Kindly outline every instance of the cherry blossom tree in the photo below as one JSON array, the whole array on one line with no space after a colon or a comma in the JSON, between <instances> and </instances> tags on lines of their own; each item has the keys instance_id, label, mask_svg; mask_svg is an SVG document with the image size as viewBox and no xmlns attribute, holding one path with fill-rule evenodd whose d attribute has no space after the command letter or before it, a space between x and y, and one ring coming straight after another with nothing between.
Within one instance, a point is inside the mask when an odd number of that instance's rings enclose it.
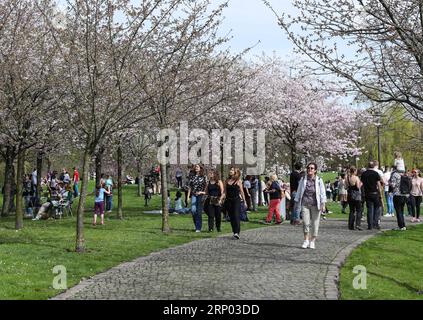
<instances>
[{"instance_id":1,"label":"cherry blossom tree","mask_svg":"<svg viewBox=\"0 0 423 320\"><path fill-rule=\"evenodd\" d=\"M333 0L294 0L292 3L299 13L294 16L284 14L279 15L274 11L278 18L279 24L297 48L297 52L304 54L314 63L311 68L323 72L338 75L337 81L345 91L357 91L374 101L382 103L399 103L414 117L422 122L423 102L423 6L422 0ZM264 2L271 8L270 0Z\"/></svg>"},{"instance_id":2,"label":"cherry blossom tree","mask_svg":"<svg viewBox=\"0 0 423 320\"><path fill-rule=\"evenodd\" d=\"M69 122L83 143L82 185L77 217L76 252L82 252L86 249L83 233L83 221L88 179L88 172L91 159L99 150L104 138L122 130L152 115L144 107L150 97L145 98L136 91L133 71L137 65L144 63L135 52L143 48L150 36L162 22L167 17L174 11L181 0L168 0L144 1L136 6L126 0L104 0L100 1L68 0L65 12L52 18L51 30L57 43L60 47L61 71L62 76L58 89L66 95L66 109ZM143 78L142 73L137 76Z\"/></svg>"},{"instance_id":3,"label":"cherry blossom tree","mask_svg":"<svg viewBox=\"0 0 423 320\"><path fill-rule=\"evenodd\" d=\"M279 142L289 149L292 167L297 160L304 159L315 159L321 156L328 158L335 156L342 158L360 154L360 150L357 146L358 133L357 122L357 116L365 111L352 109L351 107L343 106L338 98L330 95L326 92L317 90L313 84L312 79L289 76L285 70L282 62L278 59L265 59L264 63L267 67L263 68L258 77L260 88L255 101L260 117L270 132L271 141Z\"/></svg>"},{"instance_id":4,"label":"cherry blossom tree","mask_svg":"<svg viewBox=\"0 0 423 320\"><path fill-rule=\"evenodd\" d=\"M142 60L150 62L141 66L143 70L138 73L147 75L139 81L139 90L145 95L151 98L149 102L150 109L155 115L155 123L158 129L162 130L174 128L177 121L183 117L189 122L217 106L226 99L225 81L228 71L238 58L220 48L227 42L227 38L221 38L216 34L221 21L222 12L228 3L223 3L210 11L211 0L202 0L193 2L186 2L181 8L176 17L166 20L152 37L150 47L142 53ZM171 232L168 219L169 215L167 205L167 177L168 165L161 165L162 203L163 212L162 227L162 232ZM164 164L168 160L163 152L160 158L160 163ZM160 142L158 147L163 146Z\"/></svg>"},{"instance_id":5,"label":"cherry blossom tree","mask_svg":"<svg viewBox=\"0 0 423 320\"><path fill-rule=\"evenodd\" d=\"M5 202L3 209L3 215L7 210L7 197L13 175L11 171L14 158L17 157L16 206L16 221L15 226L17 230L23 228L23 217L22 186L24 170L25 155L28 150L37 146L49 127L47 123L51 120L58 101L57 97L52 88L53 81L52 77L55 61L56 47L48 31L48 25L44 16L44 12L51 12L54 8L53 1L43 1L39 4L33 1L17 0L8 0L0 3L0 116L2 120L0 124L0 143L5 149L4 157L7 163L6 167Z\"/></svg>"}]
</instances>

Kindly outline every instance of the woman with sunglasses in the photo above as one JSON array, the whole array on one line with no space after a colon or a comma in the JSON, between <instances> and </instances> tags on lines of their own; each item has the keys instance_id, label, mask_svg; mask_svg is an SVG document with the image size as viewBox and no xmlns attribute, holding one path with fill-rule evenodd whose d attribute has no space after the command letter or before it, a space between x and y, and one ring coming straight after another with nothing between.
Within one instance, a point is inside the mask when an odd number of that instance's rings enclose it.
<instances>
[{"instance_id":1,"label":"woman with sunglasses","mask_svg":"<svg viewBox=\"0 0 423 320\"><path fill-rule=\"evenodd\" d=\"M315 249L315 241L318 235L319 226L321 213L325 211L326 193L324 182L321 178L317 176L317 166L314 162L307 165L307 175L300 180L297 193L295 197L295 202L297 202L302 211L303 219L304 241L302 247L304 249L308 248ZM310 237L310 229L312 229L312 233Z\"/></svg>"},{"instance_id":2,"label":"woman with sunglasses","mask_svg":"<svg viewBox=\"0 0 423 320\"><path fill-rule=\"evenodd\" d=\"M245 194L244 194L242 181L240 179L241 174L239 168L231 167L229 172L229 176L224 185L225 206L229 216L232 228L233 234L233 238L237 240L240 239L240 217L241 205L245 205Z\"/></svg>"}]
</instances>

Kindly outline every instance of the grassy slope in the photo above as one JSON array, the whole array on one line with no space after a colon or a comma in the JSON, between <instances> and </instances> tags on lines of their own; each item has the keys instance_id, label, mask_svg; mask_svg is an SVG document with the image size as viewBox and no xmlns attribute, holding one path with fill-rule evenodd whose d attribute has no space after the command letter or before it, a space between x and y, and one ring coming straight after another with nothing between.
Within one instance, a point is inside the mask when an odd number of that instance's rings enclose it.
<instances>
[{"instance_id":1,"label":"grassy slope","mask_svg":"<svg viewBox=\"0 0 423 320\"><path fill-rule=\"evenodd\" d=\"M52 288L52 282L55 275L51 272L55 265L64 265L67 270L68 288L76 284L82 279L106 270L122 262L146 255L152 252L200 239L216 236L217 233L195 233L191 215L173 215L169 218L173 233L166 235L161 232L161 216L144 214L144 199L136 197L136 186L127 186L124 191L124 211L125 219L122 221L114 219L115 211L110 221L106 221L106 226L91 226L92 209L88 208L85 221L85 237L88 252L84 254L73 253L74 248L76 217L59 220L36 221L24 220L24 229L18 232L14 230L14 217L0 220L0 299L45 299L56 295L60 292ZM265 217L263 208L260 213L250 214L250 223L242 223L241 230L264 226L258 222ZM158 209L160 205L160 196L155 196L148 210ZM222 233L231 233L231 228L229 223L223 222ZM203 230L207 230L207 217L203 214ZM93 207L93 198L89 197L88 202L89 206Z\"/></svg>"},{"instance_id":2,"label":"grassy slope","mask_svg":"<svg viewBox=\"0 0 423 320\"><path fill-rule=\"evenodd\" d=\"M406 232L389 231L379 235L367 241L354 251L347 261L341 272L340 282L341 294L341 299L419 299L423 300L423 247L421 242L423 238L423 225L409 227ZM353 273L353 268L358 265L366 266L367 272L367 289L363 290L355 290L353 287L353 278L358 275Z\"/></svg>"}]
</instances>

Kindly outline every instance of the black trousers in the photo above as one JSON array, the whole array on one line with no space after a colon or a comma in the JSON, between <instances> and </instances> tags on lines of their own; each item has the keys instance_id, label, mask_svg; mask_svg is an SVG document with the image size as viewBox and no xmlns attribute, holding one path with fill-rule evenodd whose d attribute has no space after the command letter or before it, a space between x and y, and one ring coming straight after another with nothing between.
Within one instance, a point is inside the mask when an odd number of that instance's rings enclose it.
<instances>
[{"instance_id":1,"label":"black trousers","mask_svg":"<svg viewBox=\"0 0 423 320\"><path fill-rule=\"evenodd\" d=\"M213 230L214 226L215 222L216 224L216 228L219 232L221 228L221 207L219 206L211 205L209 204L207 208L208 214L208 227L209 231Z\"/></svg>"},{"instance_id":2,"label":"black trousers","mask_svg":"<svg viewBox=\"0 0 423 320\"><path fill-rule=\"evenodd\" d=\"M228 215L229 215L233 233L236 234L234 233L240 234L240 211L241 201L240 197L235 199L227 199L226 202L226 206Z\"/></svg>"},{"instance_id":3,"label":"black trousers","mask_svg":"<svg viewBox=\"0 0 423 320\"><path fill-rule=\"evenodd\" d=\"M409 201L410 201L412 212L412 216L418 219L419 219L420 215L420 206L422 202L422 196L416 196L410 195Z\"/></svg>"},{"instance_id":4,"label":"black trousers","mask_svg":"<svg viewBox=\"0 0 423 320\"><path fill-rule=\"evenodd\" d=\"M403 196L394 196L393 199L394 207L396 212L398 227L401 228L405 227L404 212L404 207L407 201L407 197Z\"/></svg>"},{"instance_id":5,"label":"black trousers","mask_svg":"<svg viewBox=\"0 0 423 320\"><path fill-rule=\"evenodd\" d=\"M177 183L177 188L182 188L182 177L176 177Z\"/></svg>"},{"instance_id":6,"label":"black trousers","mask_svg":"<svg viewBox=\"0 0 423 320\"><path fill-rule=\"evenodd\" d=\"M361 200L349 200L348 202L350 211L349 214L349 221L348 226L350 230L354 230L354 225L355 223L355 227L360 227L362 215Z\"/></svg>"},{"instance_id":7,"label":"black trousers","mask_svg":"<svg viewBox=\"0 0 423 320\"><path fill-rule=\"evenodd\" d=\"M247 194L247 190L245 187L244 190L244 191L247 208L247 211L251 211L251 196L247 195L250 193ZM248 189L249 192L250 190L251 192L251 189Z\"/></svg>"}]
</instances>

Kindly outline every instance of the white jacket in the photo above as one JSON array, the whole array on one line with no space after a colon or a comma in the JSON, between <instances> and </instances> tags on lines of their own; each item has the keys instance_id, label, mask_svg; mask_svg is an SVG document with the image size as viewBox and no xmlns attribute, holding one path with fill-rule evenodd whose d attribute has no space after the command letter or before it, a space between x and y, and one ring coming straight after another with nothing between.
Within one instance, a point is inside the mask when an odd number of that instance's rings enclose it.
<instances>
[{"instance_id":1,"label":"white jacket","mask_svg":"<svg viewBox=\"0 0 423 320\"><path fill-rule=\"evenodd\" d=\"M317 202L317 206L320 211L323 203L323 206L327 201L326 195L326 191L325 186L323 181L320 177L316 176L315 182L315 186ZM307 177L302 177L299 183L298 189L295 198L295 202L299 202L299 205L302 206L301 202L304 194L307 180Z\"/></svg>"}]
</instances>

